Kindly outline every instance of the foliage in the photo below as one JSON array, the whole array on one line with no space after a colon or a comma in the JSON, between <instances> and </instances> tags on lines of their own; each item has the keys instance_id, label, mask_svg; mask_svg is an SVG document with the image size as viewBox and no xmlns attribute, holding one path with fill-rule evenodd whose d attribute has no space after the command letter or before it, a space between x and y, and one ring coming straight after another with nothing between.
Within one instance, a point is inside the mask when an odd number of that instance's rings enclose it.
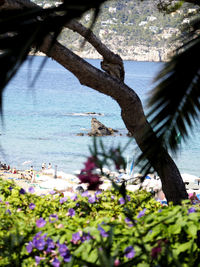
<instances>
[{"instance_id":1,"label":"foliage","mask_svg":"<svg viewBox=\"0 0 200 267\"><path fill-rule=\"evenodd\" d=\"M163 68L155 79L157 85L152 91L152 96L148 103L150 108L149 115L150 122L157 135L165 146L173 152L177 152L181 140L186 141L190 132L199 121L200 101L200 90L199 59L200 37L199 33L200 27L200 18L199 13L200 9L196 7L196 12L191 16L188 25L183 27L182 32L183 35L182 40L183 45L178 48L175 55L170 62L165 63Z\"/></svg>"},{"instance_id":2,"label":"foliage","mask_svg":"<svg viewBox=\"0 0 200 267\"><path fill-rule=\"evenodd\" d=\"M141 45L145 45L149 47L153 47L162 48L163 46L168 47L170 42L172 46L171 38L166 37L168 32L170 37L177 37L179 26L182 22L184 16L187 12L187 8L179 13L174 12L172 15L165 16L163 12L159 12L155 1L145 1L129 0L127 1L108 1L101 7L101 11L97 20L95 23L93 31L96 35L100 37L101 41L109 47L112 51L116 51L116 47L120 47L122 50L120 53L121 57L126 56L126 47ZM72 50L76 51L80 49L81 37L69 30L64 29L61 36L59 37L61 42ZM81 21L85 26L88 26L89 20L91 13L87 13L82 16ZM37 1L37 4L44 6L46 3L53 4L49 1ZM84 50L90 50L91 48L90 44L85 44ZM107 38L109 34L111 38L108 40ZM153 26L155 30L151 30Z\"/></svg>"},{"instance_id":3,"label":"foliage","mask_svg":"<svg viewBox=\"0 0 200 267\"><path fill-rule=\"evenodd\" d=\"M78 19L87 11L93 9L93 18L90 19L92 26L97 17L101 6L101 5L105 0L96 0L95 2L91 0L79 1L80 0L66 1L65 0L57 6L55 6L43 9L36 5L34 5L28 8L19 8L20 4L16 9L15 7L5 10L0 10L1 17L0 22L0 70L1 74L0 81L0 109L2 109L2 93L4 88L16 73L21 65L25 60L32 47L37 51L40 46L44 43L45 38L50 33L51 41L48 50L50 51L54 43L61 32L64 25L71 20L75 18ZM41 67L44 65L45 59Z\"/></svg>"},{"instance_id":4,"label":"foliage","mask_svg":"<svg viewBox=\"0 0 200 267\"><path fill-rule=\"evenodd\" d=\"M97 192L91 196L86 191L81 195L69 197L65 197L61 194L52 194L37 196L33 193L33 187L27 193L11 181L0 180L0 266L35 266L35 262L40 266L147 266L200 266L200 227L199 223L200 215L199 207L191 205L185 201L182 206L164 206L152 199L150 194L144 191L128 192L126 200L116 191Z\"/></svg>"}]
</instances>

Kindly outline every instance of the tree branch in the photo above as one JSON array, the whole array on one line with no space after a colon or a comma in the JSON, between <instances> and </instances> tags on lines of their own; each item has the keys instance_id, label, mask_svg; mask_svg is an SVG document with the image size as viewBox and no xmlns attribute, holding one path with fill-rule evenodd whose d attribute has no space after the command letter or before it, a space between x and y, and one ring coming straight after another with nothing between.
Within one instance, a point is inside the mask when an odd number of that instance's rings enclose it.
<instances>
[{"instance_id":1,"label":"tree branch","mask_svg":"<svg viewBox=\"0 0 200 267\"><path fill-rule=\"evenodd\" d=\"M144 152L149 146L155 146L158 153L148 154L148 160L157 172L161 179L164 192L168 201L172 201L176 204L179 204L181 200L187 198L187 193L179 172L175 164L164 148L159 144L158 140L146 119L140 99L135 92L121 81L115 77L113 77L91 65L87 62L59 43L60 42L55 41L52 47L52 36L48 35L39 49L48 56L55 60L75 75L82 84L92 88L99 92L109 96L116 100L121 108L121 112L122 118L127 128L132 134L141 150ZM22 9L26 7L27 0L7 0L7 2L14 2L15 6L17 2ZM151 138L151 142L147 144L147 133L150 133Z\"/></svg>"},{"instance_id":2,"label":"tree branch","mask_svg":"<svg viewBox=\"0 0 200 267\"><path fill-rule=\"evenodd\" d=\"M99 54L103 56L103 60L101 64L102 69L112 76L124 81L125 72L124 71L123 61L119 55L114 53L105 46L101 41L91 30L86 28L82 24L75 20L74 20L64 25L68 28L78 33L83 37L97 50Z\"/></svg>"}]
</instances>

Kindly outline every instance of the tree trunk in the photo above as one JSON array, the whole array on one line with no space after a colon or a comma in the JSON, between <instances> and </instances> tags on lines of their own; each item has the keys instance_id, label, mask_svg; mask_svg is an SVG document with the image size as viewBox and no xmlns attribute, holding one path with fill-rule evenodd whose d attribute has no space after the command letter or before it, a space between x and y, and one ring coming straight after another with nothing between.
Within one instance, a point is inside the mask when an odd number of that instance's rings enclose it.
<instances>
[{"instance_id":1,"label":"tree trunk","mask_svg":"<svg viewBox=\"0 0 200 267\"><path fill-rule=\"evenodd\" d=\"M127 128L135 139L142 152L146 152L147 147L152 146L154 149L154 153L148 153L148 159L152 166L157 172L161 179L163 190L168 201L173 201L174 204L180 204L181 200L186 199L188 196L185 187L178 169L172 159L164 148L162 147L146 119L141 102L136 93L123 82L123 77L112 76L94 67L58 42L55 42L53 46L50 50L52 38L50 35L45 38L44 42L40 48L40 51L55 60L76 76L82 85L92 88L97 91L113 98L120 105L122 118ZM21 7L29 3L30 8L30 1L18 0L17 3L21 3ZM4 1L8 5L14 1L10 0Z\"/></svg>"}]
</instances>

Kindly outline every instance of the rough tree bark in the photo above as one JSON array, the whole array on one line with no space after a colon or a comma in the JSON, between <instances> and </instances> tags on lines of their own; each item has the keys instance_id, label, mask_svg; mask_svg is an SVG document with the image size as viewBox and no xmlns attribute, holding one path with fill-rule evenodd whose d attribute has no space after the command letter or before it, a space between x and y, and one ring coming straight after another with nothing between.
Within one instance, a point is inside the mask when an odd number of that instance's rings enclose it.
<instances>
[{"instance_id":1,"label":"rough tree bark","mask_svg":"<svg viewBox=\"0 0 200 267\"><path fill-rule=\"evenodd\" d=\"M53 47L49 50L52 38L50 35L46 37L44 42L40 49L40 51L55 60L76 76L80 83L108 96L112 97L119 105L121 109L121 116L128 130L132 134L141 150L146 151L146 143L147 133L151 133L151 145L153 144L157 149L158 153L148 155L148 159L160 177L162 182L162 187L168 201L173 201L175 205L188 197L186 190L179 171L173 160L165 149L161 146L146 119L141 102L136 93L123 82L124 77L123 72L123 63L120 57L114 54L93 35L86 34L84 27L78 23L74 21L74 27L72 22L67 26L87 38L90 43L94 46L107 62L116 64L121 71L122 75L121 76L113 75L108 71L104 72L94 67L58 42L54 43ZM30 7L31 5L36 6L27 0L5 0L4 5L0 6L0 9L9 7L20 8Z\"/></svg>"}]
</instances>

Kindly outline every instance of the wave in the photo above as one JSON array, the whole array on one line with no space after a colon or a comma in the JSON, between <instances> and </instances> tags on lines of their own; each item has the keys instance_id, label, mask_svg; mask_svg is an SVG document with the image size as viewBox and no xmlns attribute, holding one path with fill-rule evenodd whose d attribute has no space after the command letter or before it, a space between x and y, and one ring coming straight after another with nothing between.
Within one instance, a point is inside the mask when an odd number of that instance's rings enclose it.
<instances>
[{"instance_id":1,"label":"wave","mask_svg":"<svg viewBox=\"0 0 200 267\"><path fill-rule=\"evenodd\" d=\"M89 112L85 112L81 113L67 113L64 115L69 116L104 116L104 114L103 113Z\"/></svg>"}]
</instances>

